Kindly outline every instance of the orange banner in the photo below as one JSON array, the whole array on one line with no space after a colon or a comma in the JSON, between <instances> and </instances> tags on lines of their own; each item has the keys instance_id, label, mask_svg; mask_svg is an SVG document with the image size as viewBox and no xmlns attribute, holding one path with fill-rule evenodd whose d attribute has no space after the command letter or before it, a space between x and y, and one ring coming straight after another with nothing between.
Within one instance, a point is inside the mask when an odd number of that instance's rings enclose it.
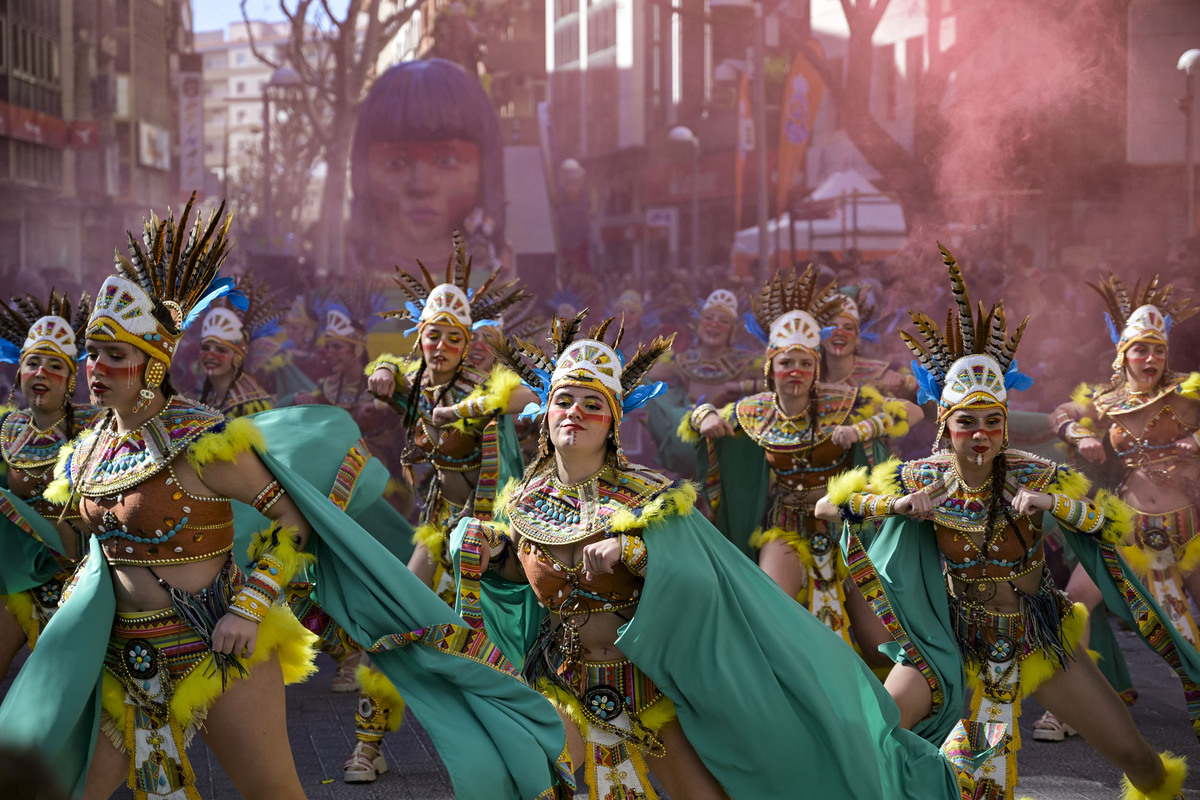
<instances>
[{"instance_id":1,"label":"orange banner","mask_svg":"<svg viewBox=\"0 0 1200 800\"><path fill-rule=\"evenodd\" d=\"M782 99L778 151L778 176L776 202L776 213L781 214L788 209L788 195L795 185L807 189L806 160L807 148L812 136L813 125L825 88L818 73L803 55L797 54L794 58L785 85ZM820 46L813 40L815 46Z\"/></svg>"}]
</instances>

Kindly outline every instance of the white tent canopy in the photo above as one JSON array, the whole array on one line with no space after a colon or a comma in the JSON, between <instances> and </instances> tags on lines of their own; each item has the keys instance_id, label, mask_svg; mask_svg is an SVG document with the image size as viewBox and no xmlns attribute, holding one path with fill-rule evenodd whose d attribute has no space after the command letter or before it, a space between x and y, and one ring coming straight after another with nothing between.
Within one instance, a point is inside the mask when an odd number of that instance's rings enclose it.
<instances>
[{"instance_id":1,"label":"white tent canopy","mask_svg":"<svg viewBox=\"0 0 1200 800\"><path fill-rule=\"evenodd\" d=\"M853 247L863 252L900 250L906 242L907 232L903 210L890 196L883 194L860 173L851 169L832 174L798 205L797 210L805 206L822 217L814 219L797 219L792 227L794 248L798 252L821 251L844 251ZM736 232L732 255L735 260L758 258L758 228L755 226ZM789 245L787 228L791 214L785 213L776 219L768 221L769 255L778 249L786 251Z\"/></svg>"}]
</instances>

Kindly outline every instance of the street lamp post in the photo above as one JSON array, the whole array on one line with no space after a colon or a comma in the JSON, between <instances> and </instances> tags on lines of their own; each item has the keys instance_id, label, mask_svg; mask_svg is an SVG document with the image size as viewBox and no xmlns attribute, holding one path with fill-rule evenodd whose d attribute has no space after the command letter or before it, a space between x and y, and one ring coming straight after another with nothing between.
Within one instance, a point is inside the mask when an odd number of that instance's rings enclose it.
<instances>
[{"instance_id":1,"label":"street lamp post","mask_svg":"<svg viewBox=\"0 0 1200 800\"><path fill-rule=\"evenodd\" d=\"M1184 152L1187 207L1187 230L1189 238L1196 236L1196 217L1193 142L1193 121L1194 89L1192 69L1200 59L1200 49L1190 49L1181 55L1176 67L1185 73L1185 95L1179 102L1179 106L1185 117L1185 133Z\"/></svg>"},{"instance_id":2,"label":"street lamp post","mask_svg":"<svg viewBox=\"0 0 1200 800\"><path fill-rule=\"evenodd\" d=\"M273 164L270 131L273 120L271 113L271 102L275 101L290 107L299 93L303 91L303 82L298 73L291 67L284 66L275 70L264 87L262 95L263 109L264 203L263 207L265 244L268 251L273 250L274 231L272 183Z\"/></svg>"},{"instance_id":3,"label":"street lamp post","mask_svg":"<svg viewBox=\"0 0 1200 800\"><path fill-rule=\"evenodd\" d=\"M699 187L698 183L701 146L700 141L690 129L684 126L676 126L668 132L668 141L689 144L692 150L691 212L690 253L693 275L696 268L700 266L699 259Z\"/></svg>"}]
</instances>

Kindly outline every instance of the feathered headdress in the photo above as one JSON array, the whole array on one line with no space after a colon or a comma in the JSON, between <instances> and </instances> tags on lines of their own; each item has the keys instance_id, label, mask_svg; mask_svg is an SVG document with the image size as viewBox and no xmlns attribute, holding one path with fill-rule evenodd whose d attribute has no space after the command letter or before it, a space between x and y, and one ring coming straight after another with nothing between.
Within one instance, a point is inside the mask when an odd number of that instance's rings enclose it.
<instances>
[{"instance_id":1,"label":"feathered headdress","mask_svg":"<svg viewBox=\"0 0 1200 800\"><path fill-rule=\"evenodd\" d=\"M640 385L643 379L658 358L669 349L674 339L674 334L666 338L658 336L648 344L640 345L631 359L626 360L619 347L624 334L623 324L619 327L611 345L604 342L604 337L614 320L610 318L593 327L586 337L578 338L588 308L569 320L555 316L547 339L553 347L551 356L547 356L541 348L525 339L496 332L486 333L499 362L515 372L538 397L539 402L526 408L522 416L530 417L545 413L551 393L562 386L577 386L594 390L606 397L613 416L612 430L619 461L623 461L619 439L619 426L622 415L641 407L650 399L666 391L666 384L661 381ZM546 440L546 428L543 424L543 446Z\"/></svg>"},{"instance_id":2,"label":"feathered headdress","mask_svg":"<svg viewBox=\"0 0 1200 800\"><path fill-rule=\"evenodd\" d=\"M769 373L772 358L779 353L794 349L803 349L815 355L821 341L831 333L830 323L841 311L845 296L838 293L835 281L818 288L816 268L810 264L798 277L794 268L778 271L761 289L757 298L752 298L752 312L747 312L744 316L746 330L768 347L763 368L765 374Z\"/></svg>"},{"instance_id":3,"label":"feathered headdress","mask_svg":"<svg viewBox=\"0 0 1200 800\"><path fill-rule=\"evenodd\" d=\"M19 363L28 354L37 352L62 358L73 376L79 359L82 355L87 321L91 306L91 299L86 293L82 294L72 313L72 303L67 297L52 290L48 302L43 306L40 300L31 295L10 298L12 305L0 305L0 363Z\"/></svg>"},{"instance_id":4,"label":"feathered headdress","mask_svg":"<svg viewBox=\"0 0 1200 800\"><path fill-rule=\"evenodd\" d=\"M145 222L140 245L132 232L127 232L129 257L116 253L117 275L110 276L102 285L87 328L87 336L101 340L125 342L145 352L152 359L147 371L148 386L154 388L164 377L183 331L198 318L214 299L228 295L237 308L245 303L231 279L219 277L219 270L230 246L226 236L232 217L232 212L222 220L224 203L204 223L199 214L189 231L188 222L196 196L193 192L177 225L172 212L164 221L153 215Z\"/></svg>"},{"instance_id":5,"label":"feathered headdress","mask_svg":"<svg viewBox=\"0 0 1200 800\"><path fill-rule=\"evenodd\" d=\"M967 406L992 406L1007 407L1007 389L1023 390L1031 385L1033 380L1019 371L1015 354L1029 318L1023 320L1013 335L1008 337L1003 302L995 304L985 313L982 301L974 314L964 278L953 256L939 243L958 308L949 309L944 333L926 313L909 309L909 313L918 331L916 336L901 330L903 341L917 358L911 364L919 385L918 404L933 399L939 404L939 421L943 423L950 413Z\"/></svg>"},{"instance_id":6,"label":"feathered headdress","mask_svg":"<svg viewBox=\"0 0 1200 800\"><path fill-rule=\"evenodd\" d=\"M379 323L388 302L381 288L376 283L362 281L352 284L347 290L337 292L316 303L317 314L324 319L323 337L325 341L337 340L346 342L365 351L369 331Z\"/></svg>"},{"instance_id":7,"label":"feathered headdress","mask_svg":"<svg viewBox=\"0 0 1200 800\"><path fill-rule=\"evenodd\" d=\"M863 340L877 342L880 338L879 334L871 329L875 321L874 316L877 309L871 298L870 287L866 287L862 284L853 284L841 287L840 291L844 296L842 308L838 315L851 317L857 325L859 338Z\"/></svg>"},{"instance_id":8,"label":"feathered headdress","mask_svg":"<svg viewBox=\"0 0 1200 800\"><path fill-rule=\"evenodd\" d=\"M382 313L384 317L406 320L420 328L427 324L447 324L460 328L469 340L472 329L491 324L511 305L526 296L516 280L494 285L498 272L493 272L478 290L469 289L472 261L461 233L456 230L453 234L453 252L447 264L444 283L437 283L421 261L417 261L424 282L397 267L396 283L407 298L403 309Z\"/></svg>"},{"instance_id":9,"label":"feathered headdress","mask_svg":"<svg viewBox=\"0 0 1200 800\"><path fill-rule=\"evenodd\" d=\"M204 317L201 329L201 340L216 339L233 348L244 357L251 342L261 337L275 334L280 328L278 321L286 311L279 304L281 293L272 294L267 283L256 279L251 275L247 274L235 279L236 290L245 298L246 308L242 311L232 308L220 307L212 308Z\"/></svg>"},{"instance_id":10,"label":"feathered headdress","mask_svg":"<svg viewBox=\"0 0 1200 800\"><path fill-rule=\"evenodd\" d=\"M1174 285L1160 284L1158 274L1153 275L1143 287L1140 280L1135 283L1132 293L1127 292L1123 283L1111 271L1106 279L1087 284L1103 298L1108 308L1105 315L1111 338L1118 351L1113 366L1115 373L1123 369L1125 352L1136 341L1146 341L1167 345L1167 337L1173 324L1184 321L1200 311L1200 307L1192 306L1190 297L1173 299Z\"/></svg>"}]
</instances>

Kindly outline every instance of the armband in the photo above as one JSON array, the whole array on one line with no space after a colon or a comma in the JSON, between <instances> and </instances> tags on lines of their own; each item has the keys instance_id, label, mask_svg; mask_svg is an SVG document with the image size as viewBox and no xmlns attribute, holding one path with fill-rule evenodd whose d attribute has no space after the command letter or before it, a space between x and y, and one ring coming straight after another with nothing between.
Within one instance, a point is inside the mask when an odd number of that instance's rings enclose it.
<instances>
[{"instance_id":1,"label":"armband","mask_svg":"<svg viewBox=\"0 0 1200 800\"><path fill-rule=\"evenodd\" d=\"M286 494L286 490L281 486L277 480L272 480L269 484L261 490L252 502L253 507L261 513L265 515L268 510Z\"/></svg>"},{"instance_id":2,"label":"armband","mask_svg":"<svg viewBox=\"0 0 1200 800\"><path fill-rule=\"evenodd\" d=\"M860 520L872 517L882 517L894 515L894 507L899 498L889 495L862 493L856 493L851 495L844 509L848 509L850 517L855 520Z\"/></svg>"},{"instance_id":3,"label":"armband","mask_svg":"<svg viewBox=\"0 0 1200 800\"><path fill-rule=\"evenodd\" d=\"M619 537L621 560L633 574L644 577L646 572L648 557L648 552L642 537L622 532Z\"/></svg>"},{"instance_id":4,"label":"armband","mask_svg":"<svg viewBox=\"0 0 1200 800\"><path fill-rule=\"evenodd\" d=\"M399 369L397 365L387 361L382 361L375 366L375 371L382 369L390 372L395 378L399 373Z\"/></svg>"},{"instance_id":5,"label":"armband","mask_svg":"<svg viewBox=\"0 0 1200 800\"><path fill-rule=\"evenodd\" d=\"M715 407L710 403L703 403L695 408L691 413L690 418L690 423L693 429L699 432L701 423L710 413L719 413Z\"/></svg>"},{"instance_id":6,"label":"armband","mask_svg":"<svg viewBox=\"0 0 1200 800\"><path fill-rule=\"evenodd\" d=\"M1081 532L1090 534L1099 531L1105 522L1105 516L1091 503L1084 500L1075 499L1061 493L1052 493L1054 501L1051 513L1054 517L1069 526Z\"/></svg>"},{"instance_id":7,"label":"armband","mask_svg":"<svg viewBox=\"0 0 1200 800\"><path fill-rule=\"evenodd\" d=\"M885 431L885 427L881 415L874 415L854 423L850 426L858 433L858 441L863 443L871 441L883 435Z\"/></svg>"},{"instance_id":8,"label":"armband","mask_svg":"<svg viewBox=\"0 0 1200 800\"><path fill-rule=\"evenodd\" d=\"M449 407L455 414L458 419L478 419L489 415L490 411L488 407L488 397L485 395L479 395L472 398L465 399Z\"/></svg>"},{"instance_id":9,"label":"armband","mask_svg":"<svg viewBox=\"0 0 1200 800\"><path fill-rule=\"evenodd\" d=\"M230 605L230 611L255 622L261 622L282 591L296 573L314 560L312 556L299 551L297 542L293 534L294 529L273 525L268 529L256 534L249 550L256 560Z\"/></svg>"}]
</instances>

